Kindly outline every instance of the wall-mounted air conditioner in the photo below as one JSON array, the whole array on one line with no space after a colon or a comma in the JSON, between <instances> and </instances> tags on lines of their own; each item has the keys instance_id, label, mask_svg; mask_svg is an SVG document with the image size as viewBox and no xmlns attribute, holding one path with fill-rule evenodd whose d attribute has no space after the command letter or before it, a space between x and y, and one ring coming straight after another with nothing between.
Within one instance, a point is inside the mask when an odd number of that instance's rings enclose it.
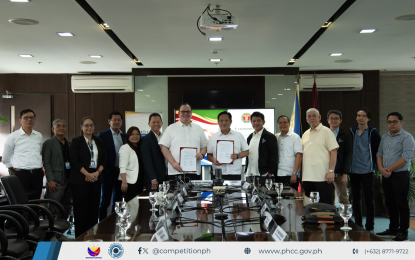
<instances>
[{"instance_id":1,"label":"wall-mounted air conditioner","mask_svg":"<svg viewBox=\"0 0 415 260\"><path fill-rule=\"evenodd\" d=\"M317 74L316 83L318 91L360 91L363 87L363 73L345 73L343 74ZM314 81L313 74L301 74L300 85L300 91L311 91L313 87Z\"/></svg>"},{"instance_id":2,"label":"wall-mounted air conditioner","mask_svg":"<svg viewBox=\"0 0 415 260\"><path fill-rule=\"evenodd\" d=\"M71 77L71 88L74 93L123 93L134 92L133 76L125 75L101 75L103 76L95 75L75 75Z\"/></svg>"}]
</instances>

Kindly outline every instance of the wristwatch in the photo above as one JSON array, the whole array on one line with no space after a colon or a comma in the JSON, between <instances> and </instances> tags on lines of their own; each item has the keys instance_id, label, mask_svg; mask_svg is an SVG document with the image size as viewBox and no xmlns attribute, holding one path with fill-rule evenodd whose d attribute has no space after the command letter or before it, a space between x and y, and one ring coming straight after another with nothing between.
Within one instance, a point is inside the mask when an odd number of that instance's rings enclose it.
<instances>
[{"instance_id":1,"label":"wristwatch","mask_svg":"<svg viewBox=\"0 0 415 260\"><path fill-rule=\"evenodd\" d=\"M297 173L296 172L292 172L292 175L297 175Z\"/></svg>"},{"instance_id":2,"label":"wristwatch","mask_svg":"<svg viewBox=\"0 0 415 260\"><path fill-rule=\"evenodd\" d=\"M240 156L237 152L237 159L241 158L240 157Z\"/></svg>"},{"instance_id":3,"label":"wristwatch","mask_svg":"<svg viewBox=\"0 0 415 260\"><path fill-rule=\"evenodd\" d=\"M330 173L334 173L334 170L329 170Z\"/></svg>"}]
</instances>

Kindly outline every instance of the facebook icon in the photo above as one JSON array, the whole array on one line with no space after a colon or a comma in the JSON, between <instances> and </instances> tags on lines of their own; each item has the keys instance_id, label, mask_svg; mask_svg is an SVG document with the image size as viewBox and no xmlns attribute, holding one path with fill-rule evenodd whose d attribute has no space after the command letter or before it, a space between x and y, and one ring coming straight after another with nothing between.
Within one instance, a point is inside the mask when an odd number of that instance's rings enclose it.
<instances>
[{"instance_id":1,"label":"facebook icon","mask_svg":"<svg viewBox=\"0 0 415 260\"><path fill-rule=\"evenodd\" d=\"M142 251L142 247L141 246L138 250L138 251L140 255Z\"/></svg>"}]
</instances>

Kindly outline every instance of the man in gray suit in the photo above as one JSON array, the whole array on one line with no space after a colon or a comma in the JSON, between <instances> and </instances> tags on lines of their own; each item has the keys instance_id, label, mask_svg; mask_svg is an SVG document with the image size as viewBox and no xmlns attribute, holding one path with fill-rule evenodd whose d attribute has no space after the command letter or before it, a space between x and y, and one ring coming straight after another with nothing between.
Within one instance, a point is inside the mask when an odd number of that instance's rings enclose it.
<instances>
[{"instance_id":1,"label":"man in gray suit","mask_svg":"<svg viewBox=\"0 0 415 260\"><path fill-rule=\"evenodd\" d=\"M50 199L57 201L62 204L65 210L65 216L60 216L60 214L56 207L50 204L49 205L52 214L66 219L69 215L71 194L68 181L70 169L69 154L69 148L71 144L65 137L66 129L66 121L63 119L55 119L52 124L52 131L54 132L54 136L44 142L42 150L43 165L46 174L47 184L47 194Z\"/></svg>"}]
</instances>

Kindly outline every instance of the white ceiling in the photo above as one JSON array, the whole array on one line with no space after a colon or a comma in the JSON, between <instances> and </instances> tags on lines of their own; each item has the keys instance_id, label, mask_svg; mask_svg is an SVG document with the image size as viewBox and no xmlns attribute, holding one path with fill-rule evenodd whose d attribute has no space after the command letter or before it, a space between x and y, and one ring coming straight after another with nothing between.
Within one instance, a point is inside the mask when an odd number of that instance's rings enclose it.
<instances>
[{"instance_id":1,"label":"white ceiling","mask_svg":"<svg viewBox=\"0 0 415 260\"><path fill-rule=\"evenodd\" d=\"M222 61L217 67L285 67L287 63L315 33L325 21L336 12L346 0L263 0L259 1L237 0L219 0L212 2L205 0L117 0L86 0L92 7L142 63L144 68L179 67L216 67L207 59L220 57ZM83 71L100 72L131 72L131 68L139 68L134 63L78 4L75 0L33 0L28 3L14 3L4 0L0 4L0 73L74 73ZM402 15L415 13L415 0L358 0L343 14L295 64L302 70L367 70L371 69L390 70L415 70L415 47L413 43L415 39L415 21L398 21L393 18ZM208 4L216 4L238 16L239 24L238 29L230 31L208 31L206 37L200 34L196 26L196 20ZM7 21L13 18L26 18L40 21L39 25L25 26L12 24ZM358 34L362 28L376 28L376 32L372 34ZM56 32L71 31L76 37L59 37ZM207 36L222 36L224 42L209 42ZM353 59L352 63L342 64L334 63L338 59ZM90 54L103 54L103 59L91 59ZM345 55L338 57L329 57L331 52L341 52ZM78 61L97 61L95 65L83 65ZM35 58L21 58L17 54L33 54ZM218 54L212 54L210 49L218 49Z\"/></svg>"}]
</instances>

